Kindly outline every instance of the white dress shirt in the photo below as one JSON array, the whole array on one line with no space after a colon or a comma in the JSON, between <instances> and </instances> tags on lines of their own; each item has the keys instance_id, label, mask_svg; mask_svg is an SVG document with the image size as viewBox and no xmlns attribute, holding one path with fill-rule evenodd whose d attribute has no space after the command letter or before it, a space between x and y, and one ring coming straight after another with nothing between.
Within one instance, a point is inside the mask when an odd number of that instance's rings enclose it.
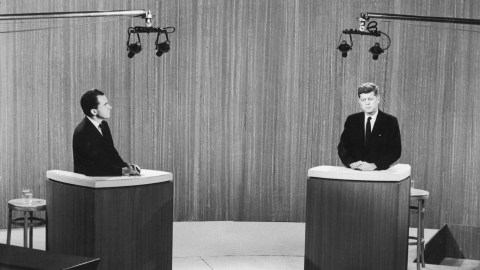
<instances>
[{"instance_id":1,"label":"white dress shirt","mask_svg":"<svg viewBox=\"0 0 480 270\"><path fill-rule=\"evenodd\" d=\"M364 125L364 129L366 129L367 121L368 121L368 117L372 118L371 119L370 121L371 127L371 131L373 130L374 124L378 115L378 109L374 115L371 115L365 114Z\"/></svg>"}]
</instances>

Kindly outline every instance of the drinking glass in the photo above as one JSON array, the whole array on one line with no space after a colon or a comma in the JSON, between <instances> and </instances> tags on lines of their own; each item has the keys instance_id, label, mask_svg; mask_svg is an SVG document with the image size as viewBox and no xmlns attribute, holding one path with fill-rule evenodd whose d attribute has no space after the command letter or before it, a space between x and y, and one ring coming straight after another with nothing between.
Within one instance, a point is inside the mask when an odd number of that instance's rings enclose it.
<instances>
[{"instance_id":1,"label":"drinking glass","mask_svg":"<svg viewBox=\"0 0 480 270\"><path fill-rule=\"evenodd\" d=\"M32 193L32 190L29 188L25 187L23 188L22 189L22 198L25 199L26 199L27 196L25 196L29 193Z\"/></svg>"}]
</instances>

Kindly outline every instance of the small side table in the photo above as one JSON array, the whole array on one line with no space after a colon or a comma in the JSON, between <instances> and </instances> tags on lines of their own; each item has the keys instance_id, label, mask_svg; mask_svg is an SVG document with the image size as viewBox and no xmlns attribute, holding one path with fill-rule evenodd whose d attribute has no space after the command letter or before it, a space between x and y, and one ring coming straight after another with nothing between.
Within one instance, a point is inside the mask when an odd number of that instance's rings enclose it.
<instances>
[{"instance_id":1,"label":"small side table","mask_svg":"<svg viewBox=\"0 0 480 270\"><path fill-rule=\"evenodd\" d=\"M27 239L29 238L29 248L32 248L33 244L33 227L44 225L46 226L46 233L47 231L48 222L47 224L46 200L42 199L33 198L29 199L19 198L21 199L13 199L8 201L8 208L9 212L8 217L7 245L10 245L11 237L11 233L12 225L24 227L24 247L27 247ZM43 210L45 213L45 219L33 216L34 212L42 212ZM13 218L13 211L18 211L23 212L23 217ZM30 229L29 236L27 234L28 229ZM47 249L48 251L48 244Z\"/></svg>"},{"instance_id":2,"label":"small side table","mask_svg":"<svg viewBox=\"0 0 480 270\"><path fill-rule=\"evenodd\" d=\"M410 214L417 214L418 219L417 232L416 236L409 236L409 240L416 240L413 242L409 242L410 245L417 245L417 259L416 257L417 270L425 267L425 260L424 256L425 250L424 222L425 211L426 211L425 205L426 201L429 197L429 192L425 190L411 188L411 192L410 197L411 201L415 201L416 204L410 205Z\"/></svg>"}]
</instances>

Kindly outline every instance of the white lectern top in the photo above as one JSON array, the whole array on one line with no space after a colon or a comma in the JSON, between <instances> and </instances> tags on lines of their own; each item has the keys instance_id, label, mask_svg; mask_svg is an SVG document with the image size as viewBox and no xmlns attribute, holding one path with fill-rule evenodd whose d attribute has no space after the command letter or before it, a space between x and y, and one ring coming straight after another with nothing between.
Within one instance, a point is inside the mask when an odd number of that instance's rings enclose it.
<instances>
[{"instance_id":1,"label":"white lectern top","mask_svg":"<svg viewBox=\"0 0 480 270\"><path fill-rule=\"evenodd\" d=\"M403 180L410 176L411 172L411 166L407 164L397 164L386 170L374 171L363 171L355 170L350 168L335 166L320 166L312 168L308 171L308 177L311 178L337 179L340 180L375 181L390 181L394 182Z\"/></svg>"},{"instance_id":2,"label":"white lectern top","mask_svg":"<svg viewBox=\"0 0 480 270\"><path fill-rule=\"evenodd\" d=\"M171 181L173 180L173 173L153 170L141 169L141 176L119 176L93 177L68 171L56 170L49 170L46 174L47 178L52 180L69 184L94 188L108 188L113 187L136 186Z\"/></svg>"}]
</instances>

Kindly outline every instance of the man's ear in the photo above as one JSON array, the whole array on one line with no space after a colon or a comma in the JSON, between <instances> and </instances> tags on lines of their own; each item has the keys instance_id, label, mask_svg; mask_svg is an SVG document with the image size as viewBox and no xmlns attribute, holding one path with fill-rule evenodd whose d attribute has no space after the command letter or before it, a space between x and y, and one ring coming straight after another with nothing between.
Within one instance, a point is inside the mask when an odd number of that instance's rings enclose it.
<instances>
[{"instance_id":1,"label":"man's ear","mask_svg":"<svg viewBox=\"0 0 480 270\"><path fill-rule=\"evenodd\" d=\"M94 116L97 115L98 111L95 109L91 109L91 113L93 117Z\"/></svg>"}]
</instances>

